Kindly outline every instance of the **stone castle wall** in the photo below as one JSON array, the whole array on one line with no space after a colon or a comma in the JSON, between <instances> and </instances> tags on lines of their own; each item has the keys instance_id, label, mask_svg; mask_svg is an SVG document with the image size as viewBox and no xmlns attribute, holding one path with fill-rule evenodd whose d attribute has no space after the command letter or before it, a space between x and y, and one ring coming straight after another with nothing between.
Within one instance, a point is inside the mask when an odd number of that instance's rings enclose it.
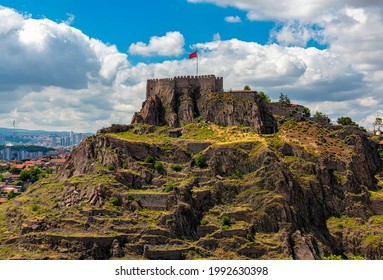
<instances>
[{"instance_id":1,"label":"stone castle wall","mask_svg":"<svg viewBox=\"0 0 383 280\"><path fill-rule=\"evenodd\" d=\"M233 96L236 97L245 99L249 99L251 101L255 101L258 95L256 91L248 92L234 91L230 91L228 92L224 92L224 94L228 94Z\"/></svg>"},{"instance_id":2,"label":"stone castle wall","mask_svg":"<svg viewBox=\"0 0 383 280\"><path fill-rule=\"evenodd\" d=\"M157 95L163 92L163 93L167 92L168 93L177 91L182 91L182 89L187 89L191 87L203 89L204 91L219 92L223 90L223 77L215 77L215 75L203 75L201 76L181 76L172 78L158 79L151 79L147 80L147 84L146 97L147 99L151 96Z\"/></svg>"}]
</instances>

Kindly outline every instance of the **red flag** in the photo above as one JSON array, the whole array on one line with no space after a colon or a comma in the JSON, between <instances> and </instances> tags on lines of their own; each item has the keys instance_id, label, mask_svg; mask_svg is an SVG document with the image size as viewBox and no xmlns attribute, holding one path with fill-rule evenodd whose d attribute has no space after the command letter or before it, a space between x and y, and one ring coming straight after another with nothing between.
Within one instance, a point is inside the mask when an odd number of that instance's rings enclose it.
<instances>
[{"instance_id":1,"label":"red flag","mask_svg":"<svg viewBox=\"0 0 383 280\"><path fill-rule=\"evenodd\" d=\"M195 51L190 54L189 55L189 59L197 58L197 51Z\"/></svg>"}]
</instances>

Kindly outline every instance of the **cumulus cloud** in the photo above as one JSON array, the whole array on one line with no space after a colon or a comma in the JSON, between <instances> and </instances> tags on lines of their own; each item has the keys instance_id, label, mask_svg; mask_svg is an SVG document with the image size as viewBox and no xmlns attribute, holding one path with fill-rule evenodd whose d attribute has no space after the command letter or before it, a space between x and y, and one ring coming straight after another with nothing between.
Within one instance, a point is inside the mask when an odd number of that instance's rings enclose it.
<instances>
[{"instance_id":1,"label":"cumulus cloud","mask_svg":"<svg viewBox=\"0 0 383 280\"><path fill-rule=\"evenodd\" d=\"M149 43L147 44L143 42L138 42L130 45L129 49L129 53L133 55L152 56L157 56L155 55L164 56L177 56L181 55L184 51L183 46L184 48L185 42L184 38L181 33L176 31L177 32L167 32L165 36L160 37L156 36L151 37Z\"/></svg>"},{"instance_id":2,"label":"cumulus cloud","mask_svg":"<svg viewBox=\"0 0 383 280\"><path fill-rule=\"evenodd\" d=\"M310 40L315 40L315 41L324 43L323 34L323 30L322 28L312 24L306 24L296 21L289 21L289 22L277 24L270 33L270 38L274 41L284 46L296 46L305 47Z\"/></svg>"},{"instance_id":3,"label":"cumulus cloud","mask_svg":"<svg viewBox=\"0 0 383 280\"><path fill-rule=\"evenodd\" d=\"M238 16L227 16L226 18L225 16L225 21L229 23L239 23L241 22L241 18Z\"/></svg>"},{"instance_id":4,"label":"cumulus cloud","mask_svg":"<svg viewBox=\"0 0 383 280\"><path fill-rule=\"evenodd\" d=\"M17 119L18 124L30 128L57 127L61 125L62 129L95 130L95 125L98 121L93 122L94 118L109 120L113 101L109 101L114 93L121 72L128 68L127 55L118 52L115 46L109 46L97 40L89 38L79 30L69 26L65 23L58 23L45 19L37 20L8 8L0 7L0 74L0 97L2 101L0 112L1 126L10 123L10 119Z\"/></svg>"},{"instance_id":5,"label":"cumulus cloud","mask_svg":"<svg viewBox=\"0 0 383 280\"><path fill-rule=\"evenodd\" d=\"M369 122L383 106L380 96L383 88L382 80L383 76L383 34L381 30L383 26L383 8L380 0L365 1L361 0L341 0L337 1L325 0L316 0L306 1L296 0L286 1L272 0L268 1L258 0L187 0L194 3L206 2L225 7L230 6L245 11L249 20L271 20L277 23L275 28L270 32L270 41L286 47L284 53L291 59L296 59L305 65L305 69L297 80L292 80L290 84L281 85L279 90L291 93L298 101L305 102L313 107L319 106L323 111L330 110L332 116L348 114L365 123ZM326 48L324 52L305 49L309 41L315 41ZM271 87L264 87L275 90L279 87L268 77L267 81L271 82ZM264 70L278 69L272 63ZM291 50L294 45L299 52L292 55Z\"/></svg>"},{"instance_id":6,"label":"cumulus cloud","mask_svg":"<svg viewBox=\"0 0 383 280\"><path fill-rule=\"evenodd\" d=\"M336 1L330 0L309 0L311 1L293 0L288 1L272 0L267 1L261 0L188 0L188 2L195 3L212 3L224 7L231 6L248 12L248 18L252 20L274 20L278 21L299 20L310 21L322 17L326 14L336 11L348 6L359 8L364 7L381 7L381 0L372 0L368 1L362 0L340 0Z\"/></svg>"},{"instance_id":7,"label":"cumulus cloud","mask_svg":"<svg viewBox=\"0 0 383 280\"><path fill-rule=\"evenodd\" d=\"M220 33L215 33L213 36L213 41L220 41L221 40L221 36Z\"/></svg>"},{"instance_id":8,"label":"cumulus cloud","mask_svg":"<svg viewBox=\"0 0 383 280\"><path fill-rule=\"evenodd\" d=\"M292 94L296 98L304 101L313 100L340 100L346 95L350 97L355 96L360 89L364 86L362 74L352 69L346 60L325 50L320 50L313 48L285 47L274 44L264 46L253 42L246 42L233 39L228 41L211 42L195 45L201 51L200 60L200 69L210 73L216 73L226 78L224 83L231 87L242 88L244 84L249 84L256 88L266 88L276 96L281 91ZM314 94L318 91L322 94Z\"/></svg>"},{"instance_id":9,"label":"cumulus cloud","mask_svg":"<svg viewBox=\"0 0 383 280\"><path fill-rule=\"evenodd\" d=\"M298 1L282 2L273 0L263 9L264 1L202 0L189 0L193 2L213 2L220 5L229 5L247 11L250 19L272 19L279 22L271 35L273 44L263 45L252 42L246 42L236 39L222 41L218 33L211 42L199 43L192 46L199 50L199 74L213 74L224 77L224 88L242 88L246 84L257 90L264 90L274 99L278 98L280 92L287 94L292 101L306 105L314 112L318 110L328 114L333 120L342 115L348 115L365 125L383 111L381 96L383 89L383 36L380 31L383 25L382 10L376 5L378 1L347 0L348 6L344 5L345 1ZM113 123L129 123L134 112L139 110L145 97L146 79L190 75L195 73L195 61L187 59L169 60L160 63L129 65L126 54L120 53L116 47L88 37L79 30L62 23L56 23L46 19L37 20L9 9L0 7L0 96L2 103L0 110L0 126L10 126L15 118L20 127L85 131L93 131ZM177 56L184 52L184 36L178 32L169 32L164 36L151 38L148 44L140 42L130 45L129 53L146 56ZM305 48L307 42L313 39L326 45L327 49ZM301 12L298 2L308 14L301 19L291 11Z\"/></svg>"}]
</instances>

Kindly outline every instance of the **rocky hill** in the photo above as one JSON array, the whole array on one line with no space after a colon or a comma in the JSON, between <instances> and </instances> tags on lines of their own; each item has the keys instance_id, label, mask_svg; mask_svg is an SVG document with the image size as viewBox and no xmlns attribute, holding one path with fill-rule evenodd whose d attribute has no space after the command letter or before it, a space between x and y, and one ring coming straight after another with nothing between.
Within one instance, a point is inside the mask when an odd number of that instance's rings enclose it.
<instances>
[{"instance_id":1,"label":"rocky hill","mask_svg":"<svg viewBox=\"0 0 383 280\"><path fill-rule=\"evenodd\" d=\"M378 155L377 146L364 132L356 127L323 127L311 121L289 120L279 127L279 133L267 135L256 133L254 126L238 125L225 126L201 119L177 127L145 124L115 125L101 131L95 136L86 139L72 154L58 174L39 181L20 196L0 206L0 259L249 259L297 259L352 258L383 259L383 192L380 185L381 160Z\"/></svg>"},{"instance_id":2,"label":"rocky hill","mask_svg":"<svg viewBox=\"0 0 383 280\"><path fill-rule=\"evenodd\" d=\"M330 126L326 118L322 125L301 117L299 109L275 104L265 104L254 91L223 91L223 79L211 75L199 77L184 77L147 81L147 98L141 111L135 114L131 125L116 125L100 130L97 135L87 138L71 155L59 172L34 184L25 193L0 205L0 259L294 259L352 258L383 259L383 192L381 185L381 161L376 143L370 140L367 134L356 126Z\"/></svg>"}]
</instances>

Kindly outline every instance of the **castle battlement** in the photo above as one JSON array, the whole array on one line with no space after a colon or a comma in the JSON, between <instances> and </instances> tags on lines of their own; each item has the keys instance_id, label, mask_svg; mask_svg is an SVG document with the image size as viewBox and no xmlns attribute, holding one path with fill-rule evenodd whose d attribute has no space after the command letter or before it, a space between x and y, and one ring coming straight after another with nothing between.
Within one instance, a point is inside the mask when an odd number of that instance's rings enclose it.
<instances>
[{"instance_id":1,"label":"castle battlement","mask_svg":"<svg viewBox=\"0 0 383 280\"><path fill-rule=\"evenodd\" d=\"M151 79L147 79L147 85L146 98L152 96L157 95L162 92L179 92L184 89L188 89L192 87L202 89L206 92L207 91L215 92L219 92L223 90L223 77L217 77L214 75L200 75L198 76L177 76L173 78Z\"/></svg>"},{"instance_id":2,"label":"castle battlement","mask_svg":"<svg viewBox=\"0 0 383 280\"><path fill-rule=\"evenodd\" d=\"M147 82L161 82L161 81L165 82L169 82L177 80L187 79L200 80L209 79L209 80L213 78L217 81L223 81L223 77L217 77L214 75L199 75L197 76L176 76L172 78L164 78L148 79Z\"/></svg>"}]
</instances>

